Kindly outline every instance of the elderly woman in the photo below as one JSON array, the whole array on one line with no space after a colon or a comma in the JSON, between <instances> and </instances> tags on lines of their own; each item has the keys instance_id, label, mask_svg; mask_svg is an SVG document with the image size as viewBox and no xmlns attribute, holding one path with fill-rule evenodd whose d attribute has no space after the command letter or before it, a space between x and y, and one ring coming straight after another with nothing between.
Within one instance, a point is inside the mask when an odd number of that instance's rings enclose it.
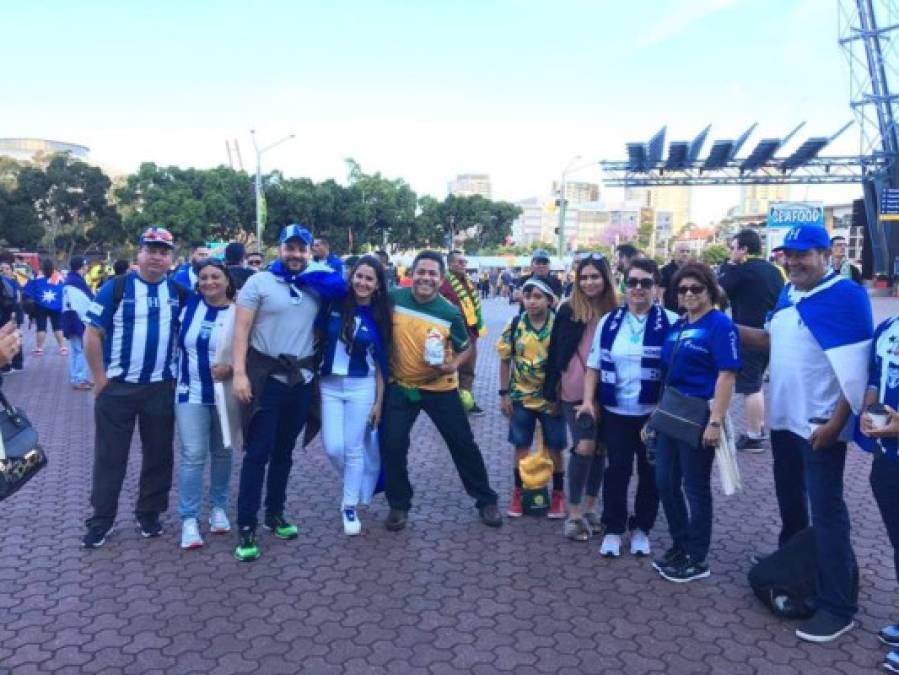
<instances>
[{"instance_id":1,"label":"elderly woman","mask_svg":"<svg viewBox=\"0 0 899 675\"><path fill-rule=\"evenodd\" d=\"M710 573L706 560L710 545L712 522L711 471L716 448L720 441L721 426L732 396L736 373L741 368L739 335L731 319L715 307L721 294L715 275L708 266L700 263L687 263L675 274L672 281L685 314L675 325L663 348L662 359L666 367L665 386L674 388L682 395L710 402L710 409L701 438L696 445L673 437L661 429L657 429L656 446L656 479L673 544L663 557L653 563L663 578L673 582L682 583L708 577Z\"/></svg>"}]
</instances>

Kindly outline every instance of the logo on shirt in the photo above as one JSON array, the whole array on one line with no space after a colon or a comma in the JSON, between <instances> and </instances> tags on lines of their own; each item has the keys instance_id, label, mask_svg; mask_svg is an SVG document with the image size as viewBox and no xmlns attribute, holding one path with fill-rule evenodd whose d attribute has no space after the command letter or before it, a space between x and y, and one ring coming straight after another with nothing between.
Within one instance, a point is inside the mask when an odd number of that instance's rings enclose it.
<instances>
[{"instance_id":1,"label":"logo on shirt","mask_svg":"<svg viewBox=\"0 0 899 675\"><path fill-rule=\"evenodd\" d=\"M899 368L895 367L894 365L890 364L887 373L887 387L890 389L896 389L899 385Z\"/></svg>"}]
</instances>

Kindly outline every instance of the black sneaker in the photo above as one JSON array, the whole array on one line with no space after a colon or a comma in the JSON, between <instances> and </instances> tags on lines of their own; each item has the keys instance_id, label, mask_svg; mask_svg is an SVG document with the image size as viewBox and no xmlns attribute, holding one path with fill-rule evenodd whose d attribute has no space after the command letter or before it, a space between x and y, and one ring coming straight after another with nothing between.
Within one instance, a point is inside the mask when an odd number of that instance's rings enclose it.
<instances>
[{"instance_id":1,"label":"black sneaker","mask_svg":"<svg viewBox=\"0 0 899 675\"><path fill-rule=\"evenodd\" d=\"M275 536L281 539L287 540L291 540L298 537L298 527L294 524L290 523L284 519L283 515L277 514L266 514L263 525L267 530L272 531Z\"/></svg>"},{"instance_id":2,"label":"black sneaker","mask_svg":"<svg viewBox=\"0 0 899 675\"><path fill-rule=\"evenodd\" d=\"M238 534L238 544L234 551L234 556L238 561L245 562L252 562L259 558L260 554L256 541L255 533L255 529L251 527L244 527L239 529Z\"/></svg>"},{"instance_id":3,"label":"black sneaker","mask_svg":"<svg viewBox=\"0 0 899 675\"><path fill-rule=\"evenodd\" d=\"M141 534L145 538L152 538L161 536L163 533L163 529L158 514L148 514L144 515L138 516L137 520Z\"/></svg>"},{"instance_id":4,"label":"black sneaker","mask_svg":"<svg viewBox=\"0 0 899 675\"><path fill-rule=\"evenodd\" d=\"M407 512L397 509L390 509L389 513L385 521L385 528L390 531L400 531L406 527L408 519Z\"/></svg>"},{"instance_id":5,"label":"black sneaker","mask_svg":"<svg viewBox=\"0 0 899 675\"><path fill-rule=\"evenodd\" d=\"M765 451L763 438L753 438L744 434L740 436L735 444L736 450L756 454L762 453Z\"/></svg>"},{"instance_id":6,"label":"black sneaker","mask_svg":"<svg viewBox=\"0 0 899 675\"><path fill-rule=\"evenodd\" d=\"M498 509L496 504L489 504L489 505L482 507L479 512L481 522L490 527L501 527L503 523L503 519Z\"/></svg>"},{"instance_id":7,"label":"black sneaker","mask_svg":"<svg viewBox=\"0 0 899 675\"><path fill-rule=\"evenodd\" d=\"M685 583L704 578L710 576L710 571L708 565L703 562L695 562L687 554L679 563L664 567L658 570L661 576L667 580L677 583Z\"/></svg>"},{"instance_id":8,"label":"black sneaker","mask_svg":"<svg viewBox=\"0 0 899 675\"><path fill-rule=\"evenodd\" d=\"M107 527L103 526L94 525L89 527L82 540L82 547L91 549L100 547L104 545L107 539L113 531L114 527L111 525Z\"/></svg>"},{"instance_id":9,"label":"black sneaker","mask_svg":"<svg viewBox=\"0 0 899 675\"><path fill-rule=\"evenodd\" d=\"M651 564L657 571L661 571L662 568L682 563L685 557L685 553L679 548L675 546L672 546L659 558L654 559Z\"/></svg>"},{"instance_id":10,"label":"black sneaker","mask_svg":"<svg viewBox=\"0 0 899 675\"><path fill-rule=\"evenodd\" d=\"M469 415L476 417L484 416L486 413L486 411L482 409L475 402L468 412Z\"/></svg>"},{"instance_id":11,"label":"black sneaker","mask_svg":"<svg viewBox=\"0 0 899 675\"><path fill-rule=\"evenodd\" d=\"M832 641L853 628L856 623L851 619L841 619L823 610L819 610L815 614L796 629L795 633L798 638L809 642L824 643Z\"/></svg>"}]
</instances>

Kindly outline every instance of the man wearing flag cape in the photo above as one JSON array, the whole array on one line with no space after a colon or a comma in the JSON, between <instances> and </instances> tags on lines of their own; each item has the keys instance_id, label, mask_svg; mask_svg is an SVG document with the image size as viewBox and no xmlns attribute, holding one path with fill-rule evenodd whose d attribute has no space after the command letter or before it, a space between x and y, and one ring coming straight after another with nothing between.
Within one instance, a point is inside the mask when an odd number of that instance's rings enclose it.
<instances>
[{"instance_id":1,"label":"man wearing flag cape","mask_svg":"<svg viewBox=\"0 0 899 675\"><path fill-rule=\"evenodd\" d=\"M856 562L851 545L849 514L843 498L843 476L847 446L863 403L867 382L867 367L873 329L872 309L865 289L834 272L829 265L830 241L827 231L818 225L802 225L791 228L778 250L782 250L789 280L763 330L739 326L741 340L745 345L770 350L770 372L768 420L773 455L775 487L782 523L779 543L782 547L790 537L809 526L809 506L817 545L816 614L796 630L797 637L812 642L829 642L853 628L857 596Z\"/></svg>"}]
</instances>

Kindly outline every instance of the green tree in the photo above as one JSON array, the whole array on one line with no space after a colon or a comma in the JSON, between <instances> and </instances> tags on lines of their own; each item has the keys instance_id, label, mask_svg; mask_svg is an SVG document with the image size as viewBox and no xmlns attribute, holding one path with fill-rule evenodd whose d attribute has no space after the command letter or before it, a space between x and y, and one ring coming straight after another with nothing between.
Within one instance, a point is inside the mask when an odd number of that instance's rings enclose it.
<instances>
[{"instance_id":1,"label":"green tree","mask_svg":"<svg viewBox=\"0 0 899 675\"><path fill-rule=\"evenodd\" d=\"M720 264L728 260L729 256L729 252L728 248L720 244L712 244L704 248L700 257L701 261L709 265L715 265Z\"/></svg>"},{"instance_id":2,"label":"green tree","mask_svg":"<svg viewBox=\"0 0 899 675\"><path fill-rule=\"evenodd\" d=\"M57 248L64 248L70 256L76 247L83 248L100 241L111 243L122 239L124 234L118 212L108 199L111 183L108 177L98 168L61 154L52 157L44 169L37 166L25 166L18 174L15 194L17 202L30 204L37 220L44 229L44 241L51 256L55 256Z\"/></svg>"}]
</instances>

